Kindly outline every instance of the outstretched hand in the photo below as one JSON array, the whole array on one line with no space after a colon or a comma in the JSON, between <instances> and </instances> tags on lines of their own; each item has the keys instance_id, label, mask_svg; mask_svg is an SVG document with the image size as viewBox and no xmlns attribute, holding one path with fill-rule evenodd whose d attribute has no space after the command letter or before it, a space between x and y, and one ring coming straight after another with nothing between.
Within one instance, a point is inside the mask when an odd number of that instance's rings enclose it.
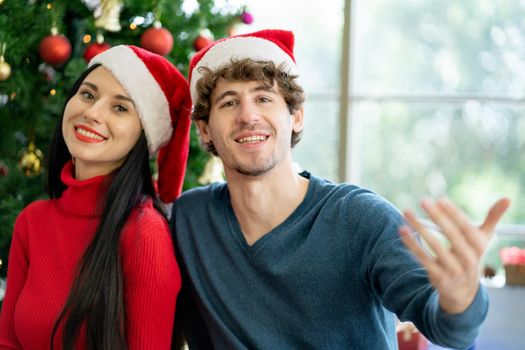
<instances>
[{"instance_id":1,"label":"outstretched hand","mask_svg":"<svg viewBox=\"0 0 525 350\"><path fill-rule=\"evenodd\" d=\"M494 232L496 226L510 204L510 200L506 198L498 200L490 209L483 223L478 227L473 225L463 212L448 199L444 198L433 202L429 200L423 200L421 206L431 219L440 229L450 243L449 248L444 245L420 222L412 211L406 211L404 215L408 223L421 235L433 252L433 256L426 253L421 246L412 236L411 230L406 226L400 227L400 234L406 246L419 260L423 266L427 269L430 281L438 292L440 307L449 314L456 314L465 311L473 300L479 287L479 275L481 259Z\"/></svg>"}]
</instances>

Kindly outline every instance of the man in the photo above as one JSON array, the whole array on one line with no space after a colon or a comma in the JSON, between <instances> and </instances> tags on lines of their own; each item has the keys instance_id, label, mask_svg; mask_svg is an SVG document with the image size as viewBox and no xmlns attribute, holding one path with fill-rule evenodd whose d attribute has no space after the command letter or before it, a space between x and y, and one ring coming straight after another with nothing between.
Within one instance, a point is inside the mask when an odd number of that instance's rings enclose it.
<instances>
[{"instance_id":1,"label":"man","mask_svg":"<svg viewBox=\"0 0 525 350\"><path fill-rule=\"evenodd\" d=\"M411 320L430 341L450 347L465 348L473 342L488 310L487 294L477 279L480 259L494 227L510 203L505 199L497 202L480 228L472 226L458 209L446 200L423 202L423 208L449 239L452 245L448 249L428 233L411 212L406 212L406 220L418 231L435 252L435 257L428 256L411 236L403 218L389 203L369 191L347 184L333 184L305 172L297 175L292 164L291 147L298 142L303 128L303 91L297 82L298 71L293 56L293 34L287 31L267 30L223 39L195 55L190 64L190 87L194 106L193 117L198 127L203 145L222 159L227 182L187 191L173 206L172 225L184 280L179 309L190 349L396 349L395 314L402 320Z\"/></svg>"}]
</instances>

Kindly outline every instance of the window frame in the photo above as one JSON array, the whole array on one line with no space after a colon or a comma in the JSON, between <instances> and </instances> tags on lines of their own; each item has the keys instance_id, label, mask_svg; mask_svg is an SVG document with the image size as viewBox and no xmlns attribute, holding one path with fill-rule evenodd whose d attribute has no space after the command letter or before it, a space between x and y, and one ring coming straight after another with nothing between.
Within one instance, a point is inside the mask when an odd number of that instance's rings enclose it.
<instances>
[{"instance_id":1,"label":"window frame","mask_svg":"<svg viewBox=\"0 0 525 350\"><path fill-rule=\"evenodd\" d=\"M351 108L354 102L364 102L368 101L383 102L389 102L393 101L400 102L437 103L460 104L473 100L482 103L496 103L511 106L516 105L525 106L525 97L503 96L471 93L455 94L432 93L426 94L356 94L352 87L353 35L355 29L352 18L356 1L344 0L344 13L341 58L341 76L339 101L340 105L339 114L339 140L338 181L354 183L359 185L361 181L361 168L360 135L356 132L358 121ZM525 224L498 224L495 234L507 238L512 238L525 241Z\"/></svg>"}]
</instances>

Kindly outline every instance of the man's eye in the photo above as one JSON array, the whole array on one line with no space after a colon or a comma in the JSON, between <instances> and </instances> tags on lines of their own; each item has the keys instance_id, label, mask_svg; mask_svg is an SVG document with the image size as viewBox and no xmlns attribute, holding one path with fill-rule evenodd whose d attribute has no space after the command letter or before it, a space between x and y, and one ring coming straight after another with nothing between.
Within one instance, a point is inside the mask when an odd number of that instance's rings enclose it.
<instances>
[{"instance_id":1,"label":"man's eye","mask_svg":"<svg viewBox=\"0 0 525 350\"><path fill-rule=\"evenodd\" d=\"M232 107L236 105L237 104L236 101L232 100L228 101L224 103L223 103L221 107Z\"/></svg>"}]
</instances>

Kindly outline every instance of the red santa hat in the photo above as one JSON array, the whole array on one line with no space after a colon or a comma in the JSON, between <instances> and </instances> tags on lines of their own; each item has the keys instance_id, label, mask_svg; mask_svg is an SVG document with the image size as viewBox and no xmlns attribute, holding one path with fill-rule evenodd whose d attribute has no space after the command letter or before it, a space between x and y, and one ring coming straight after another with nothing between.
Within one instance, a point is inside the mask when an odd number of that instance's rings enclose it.
<instances>
[{"instance_id":1,"label":"red santa hat","mask_svg":"<svg viewBox=\"0 0 525 350\"><path fill-rule=\"evenodd\" d=\"M286 64L287 74L299 75L295 60L293 53L294 41L294 34L290 31L272 29L268 29L251 33L239 35L221 39L210 44L195 54L191 59L190 66L189 76L191 96L194 103L198 95L196 89L197 82L202 76L198 69L201 67L206 67L213 71L217 70L228 64L233 60L239 60L248 58L257 61L269 61L273 62L277 65Z\"/></svg>"},{"instance_id":2,"label":"red santa hat","mask_svg":"<svg viewBox=\"0 0 525 350\"><path fill-rule=\"evenodd\" d=\"M189 150L191 103L187 81L184 77L168 60L161 56L138 47L127 45L120 45L111 48L94 57L90 62L88 66L100 64L111 72L130 96L134 103L147 139L151 157L158 152L158 190L160 199L167 204L172 201L181 193Z\"/></svg>"}]
</instances>

